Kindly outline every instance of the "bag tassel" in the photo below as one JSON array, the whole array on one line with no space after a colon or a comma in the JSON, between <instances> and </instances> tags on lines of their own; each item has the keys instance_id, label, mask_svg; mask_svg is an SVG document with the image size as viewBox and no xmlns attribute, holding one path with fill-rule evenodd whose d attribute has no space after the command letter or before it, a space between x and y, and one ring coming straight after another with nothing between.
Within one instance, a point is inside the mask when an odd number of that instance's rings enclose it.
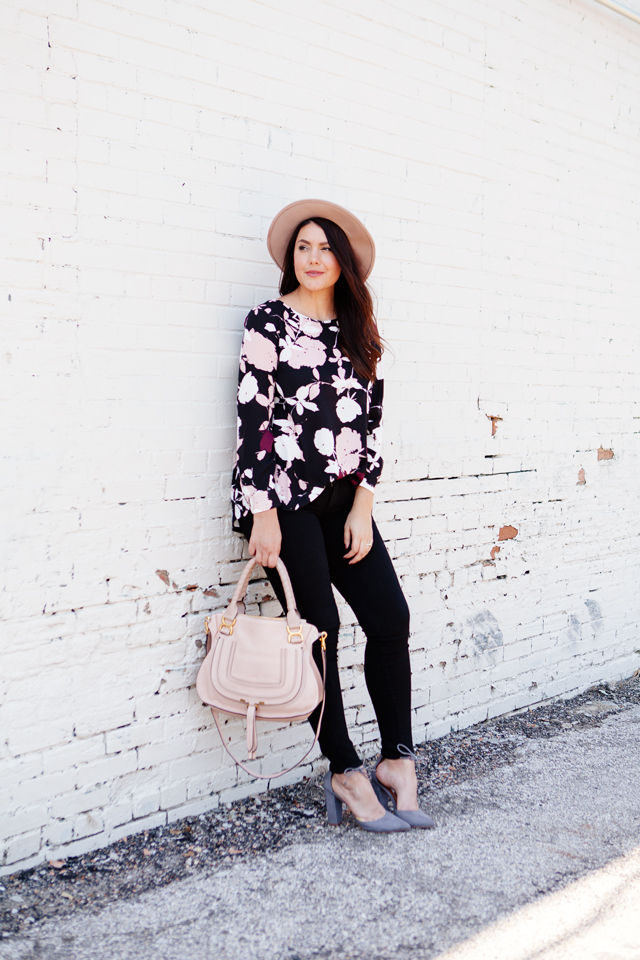
<instances>
[{"instance_id":1,"label":"bag tassel","mask_svg":"<svg viewBox=\"0 0 640 960\"><path fill-rule=\"evenodd\" d=\"M247 747L249 758L252 760L256 758L258 742L257 734L256 717L257 704L249 704L247 709L246 734Z\"/></svg>"}]
</instances>

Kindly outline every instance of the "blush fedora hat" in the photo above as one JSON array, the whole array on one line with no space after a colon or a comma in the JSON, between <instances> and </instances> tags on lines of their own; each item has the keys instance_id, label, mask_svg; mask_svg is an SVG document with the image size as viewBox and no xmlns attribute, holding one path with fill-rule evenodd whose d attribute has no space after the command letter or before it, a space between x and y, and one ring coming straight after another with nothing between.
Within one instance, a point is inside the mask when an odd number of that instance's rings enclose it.
<instances>
[{"instance_id":1,"label":"blush fedora hat","mask_svg":"<svg viewBox=\"0 0 640 960\"><path fill-rule=\"evenodd\" d=\"M267 245L270 255L281 270L283 269L286 251L294 229L303 221L317 217L331 220L342 228L349 240L364 280L370 275L375 259L375 245L372 237L361 221L345 208L329 201L313 199L294 202L284 207L274 218L270 226L267 239Z\"/></svg>"}]
</instances>

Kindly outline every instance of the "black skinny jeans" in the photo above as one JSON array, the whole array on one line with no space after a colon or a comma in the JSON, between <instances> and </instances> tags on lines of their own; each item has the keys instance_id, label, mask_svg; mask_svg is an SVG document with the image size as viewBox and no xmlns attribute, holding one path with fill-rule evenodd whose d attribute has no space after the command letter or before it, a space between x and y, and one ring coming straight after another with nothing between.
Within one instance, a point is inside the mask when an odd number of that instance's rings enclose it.
<instances>
[{"instance_id":1,"label":"black skinny jeans","mask_svg":"<svg viewBox=\"0 0 640 960\"><path fill-rule=\"evenodd\" d=\"M332 771L338 773L361 764L346 725L338 669L338 644L339 616L332 589L332 582L353 610L367 638L365 653L365 678L380 730L383 758L399 759L398 743L413 749L410 716L411 678L408 644L409 610L382 537L373 523L373 547L362 560L351 566L344 558L344 524L353 504L356 489L347 477L334 482L312 503L296 511L278 510L282 538L281 557L289 573L300 615L327 635L326 706L319 739L322 752L330 761ZM286 609L284 595L278 574L273 568L266 573L282 606ZM239 522L244 536L250 538L254 518L248 516ZM322 671L320 645L316 641L313 653L318 667ZM317 727L320 710L319 706L309 718L314 731Z\"/></svg>"}]
</instances>

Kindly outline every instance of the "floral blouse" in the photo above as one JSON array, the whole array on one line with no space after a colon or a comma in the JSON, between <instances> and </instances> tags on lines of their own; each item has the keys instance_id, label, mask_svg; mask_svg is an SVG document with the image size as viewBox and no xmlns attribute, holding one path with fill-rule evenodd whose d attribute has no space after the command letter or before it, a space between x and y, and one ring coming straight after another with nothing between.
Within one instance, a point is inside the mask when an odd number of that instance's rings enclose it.
<instances>
[{"instance_id":1,"label":"floral blouse","mask_svg":"<svg viewBox=\"0 0 640 960\"><path fill-rule=\"evenodd\" d=\"M295 510L314 500L334 480L349 475L354 483L372 491L382 471L381 442L383 387L381 363L374 383L356 374L349 359L338 349L338 321L322 322L305 317L274 298L254 308L246 318L241 351L238 396L238 436L232 487L234 526L241 517L276 507Z\"/></svg>"}]
</instances>

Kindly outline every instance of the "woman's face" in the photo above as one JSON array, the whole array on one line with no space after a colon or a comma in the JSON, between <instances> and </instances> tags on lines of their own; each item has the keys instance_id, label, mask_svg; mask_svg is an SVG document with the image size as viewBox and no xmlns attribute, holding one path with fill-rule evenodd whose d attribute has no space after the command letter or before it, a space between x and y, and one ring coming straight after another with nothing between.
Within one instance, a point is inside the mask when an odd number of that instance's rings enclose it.
<instances>
[{"instance_id":1,"label":"woman's face","mask_svg":"<svg viewBox=\"0 0 640 960\"><path fill-rule=\"evenodd\" d=\"M313 222L303 226L298 233L294 249L294 268L297 280L302 287L311 293L333 287L339 278L341 270L328 242L325 234L321 227Z\"/></svg>"}]
</instances>

